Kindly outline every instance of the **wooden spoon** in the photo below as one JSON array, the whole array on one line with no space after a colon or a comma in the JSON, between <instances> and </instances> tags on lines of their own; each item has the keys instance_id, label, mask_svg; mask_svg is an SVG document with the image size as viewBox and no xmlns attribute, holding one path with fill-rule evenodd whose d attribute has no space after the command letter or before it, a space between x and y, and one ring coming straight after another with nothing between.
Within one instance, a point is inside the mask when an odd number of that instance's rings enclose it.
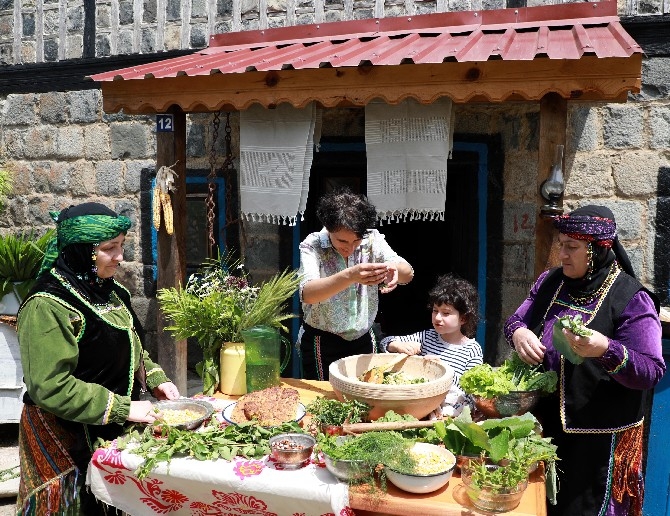
<instances>
[{"instance_id":1,"label":"wooden spoon","mask_svg":"<svg viewBox=\"0 0 670 516\"><path fill-rule=\"evenodd\" d=\"M384 377L384 373L393 370L409 358L410 355L402 354L402 355L387 363L373 367L365 371L358 379L364 382L379 384L383 383Z\"/></svg>"},{"instance_id":2,"label":"wooden spoon","mask_svg":"<svg viewBox=\"0 0 670 516\"><path fill-rule=\"evenodd\" d=\"M361 433L371 431L402 430L417 428L425 428L434 426L436 420L420 420L416 421L405 421L383 422L379 422L343 424L341 429L346 433Z\"/></svg>"}]
</instances>

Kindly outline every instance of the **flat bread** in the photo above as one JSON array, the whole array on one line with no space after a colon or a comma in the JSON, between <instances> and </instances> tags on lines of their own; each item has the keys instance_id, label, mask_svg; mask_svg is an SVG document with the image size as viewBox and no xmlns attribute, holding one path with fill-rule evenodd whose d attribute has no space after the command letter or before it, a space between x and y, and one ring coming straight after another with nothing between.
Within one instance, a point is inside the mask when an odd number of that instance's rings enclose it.
<instances>
[{"instance_id":1,"label":"flat bread","mask_svg":"<svg viewBox=\"0 0 670 516\"><path fill-rule=\"evenodd\" d=\"M231 414L231 420L236 423L241 423L255 420L263 426L276 426L286 422L294 421L296 418L299 400L299 394L297 390L292 388L272 387L244 395L239 398Z\"/></svg>"}]
</instances>

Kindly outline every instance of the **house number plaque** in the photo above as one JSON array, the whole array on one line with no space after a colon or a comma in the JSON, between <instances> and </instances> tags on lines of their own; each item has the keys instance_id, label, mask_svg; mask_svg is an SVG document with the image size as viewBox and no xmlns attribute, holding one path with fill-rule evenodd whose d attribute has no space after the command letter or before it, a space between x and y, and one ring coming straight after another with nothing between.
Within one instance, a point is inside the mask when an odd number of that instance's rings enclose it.
<instances>
[{"instance_id":1,"label":"house number plaque","mask_svg":"<svg viewBox=\"0 0 670 516\"><path fill-rule=\"evenodd\" d=\"M156 132L174 132L173 118L173 114L156 114Z\"/></svg>"}]
</instances>

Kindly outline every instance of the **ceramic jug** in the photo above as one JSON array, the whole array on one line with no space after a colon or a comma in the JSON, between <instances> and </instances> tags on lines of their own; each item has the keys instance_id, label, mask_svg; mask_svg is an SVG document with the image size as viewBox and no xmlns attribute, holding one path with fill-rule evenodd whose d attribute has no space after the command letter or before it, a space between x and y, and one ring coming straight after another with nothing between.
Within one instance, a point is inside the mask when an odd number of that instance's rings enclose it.
<instances>
[{"instance_id":1,"label":"ceramic jug","mask_svg":"<svg viewBox=\"0 0 670 516\"><path fill-rule=\"evenodd\" d=\"M280 374L286 366L290 357L290 346L287 340L282 337L277 329L269 326L260 325L241 332L245 346L246 374L246 388L248 393L280 385ZM283 343L286 347L284 362L281 361L281 347Z\"/></svg>"}]
</instances>

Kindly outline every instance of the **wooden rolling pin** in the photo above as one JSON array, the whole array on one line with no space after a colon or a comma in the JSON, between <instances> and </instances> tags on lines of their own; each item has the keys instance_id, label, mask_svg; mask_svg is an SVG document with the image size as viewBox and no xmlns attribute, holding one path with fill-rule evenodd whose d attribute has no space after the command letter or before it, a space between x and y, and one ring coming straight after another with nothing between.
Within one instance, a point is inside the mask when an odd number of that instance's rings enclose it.
<instances>
[{"instance_id":1,"label":"wooden rolling pin","mask_svg":"<svg viewBox=\"0 0 670 516\"><path fill-rule=\"evenodd\" d=\"M407 421L387 422L356 423L352 424L343 424L342 427L344 433L359 433L373 431L400 430L431 427L435 424L436 420Z\"/></svg>"}]
</instances>

